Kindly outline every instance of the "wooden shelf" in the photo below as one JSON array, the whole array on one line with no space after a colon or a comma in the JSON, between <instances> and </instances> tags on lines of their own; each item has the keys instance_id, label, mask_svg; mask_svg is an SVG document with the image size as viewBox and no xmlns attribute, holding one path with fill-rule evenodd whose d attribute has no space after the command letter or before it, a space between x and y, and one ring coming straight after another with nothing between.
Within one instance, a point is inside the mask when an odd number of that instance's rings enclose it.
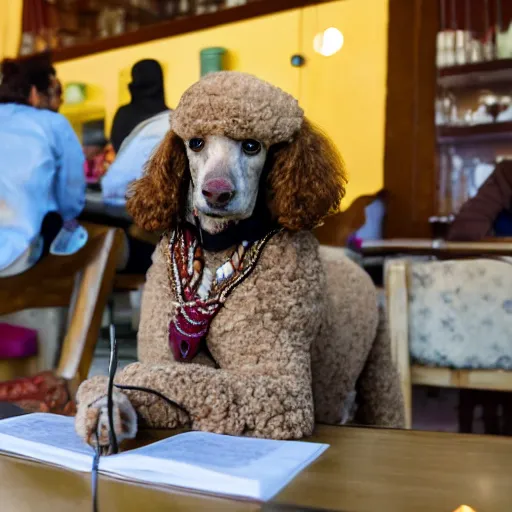
<instances>
[{"instance_id":1,"label":"wooden shelf","mask_svg":"<svg viewBox=\"0 0 512 512\"><path fill-rule=\"evenodd\" d=\"M500 60L486 61L477 63L440 68L438 82L440 86L449 88L482 87L495 84L512 83L512 59L498 59Z\"/></svg>"},{"instance_id":2,"label":"wooden shelf","mask_svg":"<svg viewBox=\"0 0 512 512\"><path fill-rule=\"evenodd\" d=\"M461 126L444 126L438 127L438 142L443 145L451 144L466 145L483 142L506 141L512 141L512 121L507 122L499 122L488 124Z\"/></svg>"},{"instance_id":3,"label":"wooden shelf","mask_svg":"<svg viewBox=\"0 0 512 512\"><path fill-rule=\"evenodd\" d=\"M58 48L53 51L53 62L60 62L78 58L97 53L116 49L160 39L219 26L223 24L231 23L290 10L330 2L334 0L248 0L247 4L235 7L221 9L213 13L186 16L184 17L160 21L157 23L144 26L135 31L119 35L97 40L67 48Z\"/></svg>"}]
</instances>

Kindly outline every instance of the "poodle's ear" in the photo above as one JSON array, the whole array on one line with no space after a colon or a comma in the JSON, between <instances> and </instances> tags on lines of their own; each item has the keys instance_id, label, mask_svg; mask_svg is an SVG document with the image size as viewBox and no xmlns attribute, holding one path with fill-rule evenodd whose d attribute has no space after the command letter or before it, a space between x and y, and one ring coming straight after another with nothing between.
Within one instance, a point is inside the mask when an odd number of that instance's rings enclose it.
<instances>
[{"instance_id":1,"label":"poodle's ear","mask_svg":"<svg viewBox=\"0 0 512 512\"><path fill-rule=\"evenodd\" d=\"M323 218L339 209L341 200L345 194L346 176L343 162L333 143L305 118L301 129L291 142L277 146L272 150L268 180L270 205L272 213L281 226L292 231L310 230L317 226Z\"/></svg>"},{"instance_id":2,"label":"poodle's ear","mask_svg":"<svg viewBox=\"0 0 512 512\"><path fill-rule=\"evenodd\" d=\"M185 188L188 171L188 161L183 141L174 132L170 131L161 143L146 165L143 177L133 183L128 194L127 209L138 226L148 231L157 231L169 229L173 224L177 214L184 205L186 192Z\"/></svg>"}]
</instances>

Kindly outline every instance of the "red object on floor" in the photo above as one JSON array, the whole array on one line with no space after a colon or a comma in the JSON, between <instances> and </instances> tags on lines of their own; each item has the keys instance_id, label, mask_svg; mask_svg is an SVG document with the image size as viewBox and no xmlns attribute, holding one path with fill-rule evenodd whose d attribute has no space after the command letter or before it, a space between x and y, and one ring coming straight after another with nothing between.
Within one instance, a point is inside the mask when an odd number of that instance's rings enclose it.
<instances>
[{"instance_id":1,"label":"red object on floor","mask_svg":"<svg viewBox=\"0 0 512 512\"><path fill-rule=\"evenodd\" d=\"M37 331L23 327L0 322L0 359L24 358L29 357L36 356L38 352L37 335Z\"/></svg>"},{"instance_id":2,"label":"red object on floor","mask_svg":"<svg viewBox=\"0 0 512 512\"><path fill-rule=\"evenodd\" d=\"M43 372L31 377L15 379L10 381L0 382L0 402L9 402L17 405L27 412L49 412L69 416L73 416L76 412L76 404L72 397L67 380L56 376L51 372Z\"/></svg>"}]
</instances>

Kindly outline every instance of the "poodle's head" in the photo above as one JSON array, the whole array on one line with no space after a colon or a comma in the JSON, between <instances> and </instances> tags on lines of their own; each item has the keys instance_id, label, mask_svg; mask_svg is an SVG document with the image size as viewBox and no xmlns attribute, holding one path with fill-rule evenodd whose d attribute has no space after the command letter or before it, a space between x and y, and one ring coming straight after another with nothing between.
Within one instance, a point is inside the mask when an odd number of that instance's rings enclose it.
<instances>
[{"instance_id":1,"label":"poodle's head","mask_svg":"<svg viewBox=\"0 0 512 512\"><path fill-rule=\"evenodd\" d=\"M223 231L230 224L250 217L253 213L258 195L264 194L269 210L277 223L289 230L313 229L326 215L337 210L343 196L346 181L342 161L332 143L306 120L296 100L281 90L250 75L233 72L221 72L208 75L185 92L171 118L171 129L148 163L143 177L134 184L129 195L128 208L138 226L150 231L169 229L178 218L185 218L195 213L203 229L213 234Z\"/></svg>"}]
</instances>

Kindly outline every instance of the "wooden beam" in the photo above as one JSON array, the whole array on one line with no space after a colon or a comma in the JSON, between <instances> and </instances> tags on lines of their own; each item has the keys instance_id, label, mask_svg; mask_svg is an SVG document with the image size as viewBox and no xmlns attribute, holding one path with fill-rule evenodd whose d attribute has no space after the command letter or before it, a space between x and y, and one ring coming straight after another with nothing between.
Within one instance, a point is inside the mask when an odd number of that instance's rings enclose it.
<instances>
[{"instance_id":1,"label":"wooden beam","mask_svg":"<svg viewBox=\"0 0 512 512\"><path fill-rule=\"evenodd\" d=\"M436 86L436 36L439 24L439 2L435 0L389 0L388 71L384 171L384 188L389 195L385 228L386 237L400 238L423 237L431 236L428 220L435 210L437 173L436 168L435 102Z\"/></svg>"},{"instance_id":2,"label":"wooden beam","mask_svg":"<svg viewBox=\"0 0 512 512\"><path fill-rule=\"evenodd\" d=\"M135 31L112 37L97 40L92 42L59 49L53 51L53 62L60 62L78 58L101 52L107 51L191 32L202 30L225 24L231 23L280 12L328 2L334 0L255 0L241 6L223 9L216 12L202 15L193 15L179 19L173 19L145 26Z\"/></svg>"}]
</instances>

